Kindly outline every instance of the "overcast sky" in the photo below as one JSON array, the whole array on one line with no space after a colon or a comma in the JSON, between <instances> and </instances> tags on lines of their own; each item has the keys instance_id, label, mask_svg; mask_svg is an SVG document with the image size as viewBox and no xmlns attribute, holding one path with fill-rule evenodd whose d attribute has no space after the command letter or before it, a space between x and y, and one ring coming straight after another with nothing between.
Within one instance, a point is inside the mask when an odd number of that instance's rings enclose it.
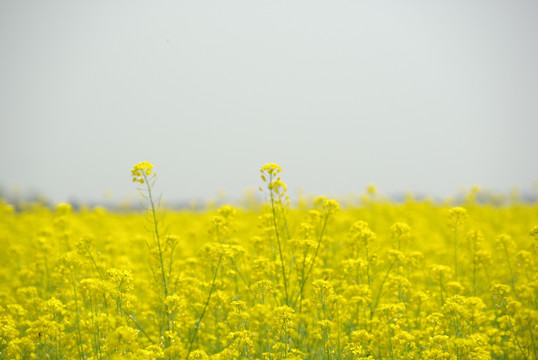
<instances>
[{"instance_id":1,"label":"overcast sky","mask_svg":"<svg viewBox=\"0 0 538 360\"><path fill-rule=\"evenodd\" d=\"M259 168L267 162L277 162L283 169L282 178L292 190L300 188L309 193L335 196L361 192L371 182L387 195L407 191L444 197L476 184L496 191L532 190L538 179L538 1L183 1L0 1L0 186L8 195L16 185L22 193L39 193L51 200L104 201L106 191L117 201L135 194L136 185L131 183L130 170L134 163L146 160L154 163L159 176L157 188L168 201L214 198L221 189L234 199L247 189L260 187Z\"/></svg>"}]
</instances>

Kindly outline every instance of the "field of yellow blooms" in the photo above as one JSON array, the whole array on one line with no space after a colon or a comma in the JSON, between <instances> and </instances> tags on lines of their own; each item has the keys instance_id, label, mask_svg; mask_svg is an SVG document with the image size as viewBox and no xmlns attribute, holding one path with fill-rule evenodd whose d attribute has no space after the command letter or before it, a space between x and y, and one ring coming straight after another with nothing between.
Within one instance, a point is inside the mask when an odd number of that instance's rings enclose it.
<instances>
[{"instance_id":1,"label":"field of yellow blooms","mask_svg":"<svg viewBox=\"0 0 538 360\"><path fill-rule=\"evenodd\" d=\"M152 164L143 161L132 169L132 179L140 189L147 212L109 212L102 208L74 210L66 203L52 210L42 205L28 205L16 211L8 202L0 202L0 359L410 359L537 359L538 325L538 204L518 203L500 206L477 202L472 193L459 205L410 200L400 203L377 200L373 189L363 197L360 206L344 206L324 197L290 206L279 165L267 164L260 170L265 203L246 210L225 206L217 210L195 211L162 210L152 191L156 179Z\"/></svg>"}]
</instances>

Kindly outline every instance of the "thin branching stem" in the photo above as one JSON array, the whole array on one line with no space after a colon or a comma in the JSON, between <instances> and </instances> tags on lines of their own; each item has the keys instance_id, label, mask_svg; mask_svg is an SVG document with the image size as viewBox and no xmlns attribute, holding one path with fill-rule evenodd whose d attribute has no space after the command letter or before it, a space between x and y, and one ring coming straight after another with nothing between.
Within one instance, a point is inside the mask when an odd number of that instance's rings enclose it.
<instances>
[{"instance_id":1,"label":"thin branching stem","mask_svg":"<svg viewBox=\"0 0 538 360\"><path fill-rule=\"evenodd\" d=\"M215 287L216 279L222 259L223 253L221 252L218 260L217 265L212 278L212 282L210 288L208 296L204 305L204 307L194 326L194 329L191 337L189 341L189 348L187 353L186 360L188 360L190 355L192 351L193 346L197 336L198 331L200 327L201 322L203 319L210 302L211 297Z\"/></svg>"},{"instance_id":2,"label":"thin branching stem","mask_svg":"<svg viewBox=\"0 0 538 360\"><path fill-rule=\"evenodd\" d=\"M280 236L276 219L276 213L274 197L273 191L274 190L270 189L270 196L272 212L273 224L277 241L282 272L285 292L286 303L289 307L288 287L287 280L284 263Z\"/></svg>"},{"instance_id":3,"label":"thin branching stem","mask_svg":"<svg viewBox=\"0 0 538 360\"><path fill-rule=\"evenodd\" d=\"M302 279L301 283L301 287L297 296L293 304L294 308L300 296L301 298L302 296L304 288L304 287L310 275L318 255L318 254L321 244L326 227L328 220L329 216L328 212L325 217L323 225L320 234L314 256L311 262L308 270L304 279Z\"/></svg>"}]
</instances>

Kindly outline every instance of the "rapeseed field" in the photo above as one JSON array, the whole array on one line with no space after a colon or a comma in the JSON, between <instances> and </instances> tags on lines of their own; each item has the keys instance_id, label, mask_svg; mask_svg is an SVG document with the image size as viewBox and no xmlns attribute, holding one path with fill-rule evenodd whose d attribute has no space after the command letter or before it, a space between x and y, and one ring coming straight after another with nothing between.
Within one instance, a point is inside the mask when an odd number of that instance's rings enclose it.
<instances>
[{"instance_id":1,"label":"rapeseed field","mask_svg":"<svg viewBox=\"0 0 538 360\"><path fill-rule=\"evenodd\" d=\"M371 187L359 204L351 207L323 197L291 206L278 164L262 166L260 184L266 203L246 210L225 205L217 210L196 211L162 210L153 191L156 178L152 163L141 162L130 171L147 211L111 212L101 208L75 210L68 204L59 204L53 210L41 205L29 205L17 211L5 201L0 204L0 359L418 359L537 359L538 323L538 204L514 202L506 206L478 202L474 191L458 205L412 200L396 203L379 199Z\"/></svg>"}]
</instances>

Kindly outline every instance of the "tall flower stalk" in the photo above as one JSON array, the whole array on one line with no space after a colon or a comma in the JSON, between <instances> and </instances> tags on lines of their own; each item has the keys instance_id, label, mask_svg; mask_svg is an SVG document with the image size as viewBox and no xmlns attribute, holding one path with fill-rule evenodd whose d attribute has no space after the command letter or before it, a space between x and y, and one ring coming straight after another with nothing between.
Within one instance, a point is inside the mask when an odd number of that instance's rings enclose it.
<instances>
[{"instance_id":1,"label":"tall flower stalk","mask_svg":"<svg viewBox=\"0 0 538 360\"><path fill-rule=\"evenodd\" d=\"M459 207L454 207L449 210L449 218L451 229L453 233L453 243L454 249L453 253L454 271L454 280L458 281L458 240L459 234L462 230L465 222L467 218L467 212L465 208Z\"/></svg>"},{"instance_id":2,"label":"tall flower stalk","mask_svg":"<svg viewBox=\"0 0 538 360\"><path fill-rule=\"evenodd\" d=\"M282 170L280 166L274 163L268 163L260 169L262 180L267 183L267 188L269 192L270 204L271 204L272 218L275 235L277 242L283 280L286 305L289 305L288 281L285 268L283 256L283 249L281 235L279 230L278 213L284 218L282 200L283 198L288 199L285 195L287 188L285 184L278 175Z\"/></svg>"},{"instance_id":3,"label":"tall flower stalk","mask_svg":"<svg viewBox=\"0 0 538 360\"><path fill-rule=\"evenodd\" d=\"M158 250L159 264L162 280L163 291L164 299L166 299L169 295L164 263L163 258L163 251L160 236L159 221L157 217L157 208L154 199L152 189L156 180L156 173L152 171L154 165L146 161L143 161L135 165L131 171L133 182L137 182L146 186L147 196L151 211L151 221L152 223ZM170 315L166 305L164 305L164 312L166 315L166 330L170 332Z\"/></svg>"}]
</instances>

